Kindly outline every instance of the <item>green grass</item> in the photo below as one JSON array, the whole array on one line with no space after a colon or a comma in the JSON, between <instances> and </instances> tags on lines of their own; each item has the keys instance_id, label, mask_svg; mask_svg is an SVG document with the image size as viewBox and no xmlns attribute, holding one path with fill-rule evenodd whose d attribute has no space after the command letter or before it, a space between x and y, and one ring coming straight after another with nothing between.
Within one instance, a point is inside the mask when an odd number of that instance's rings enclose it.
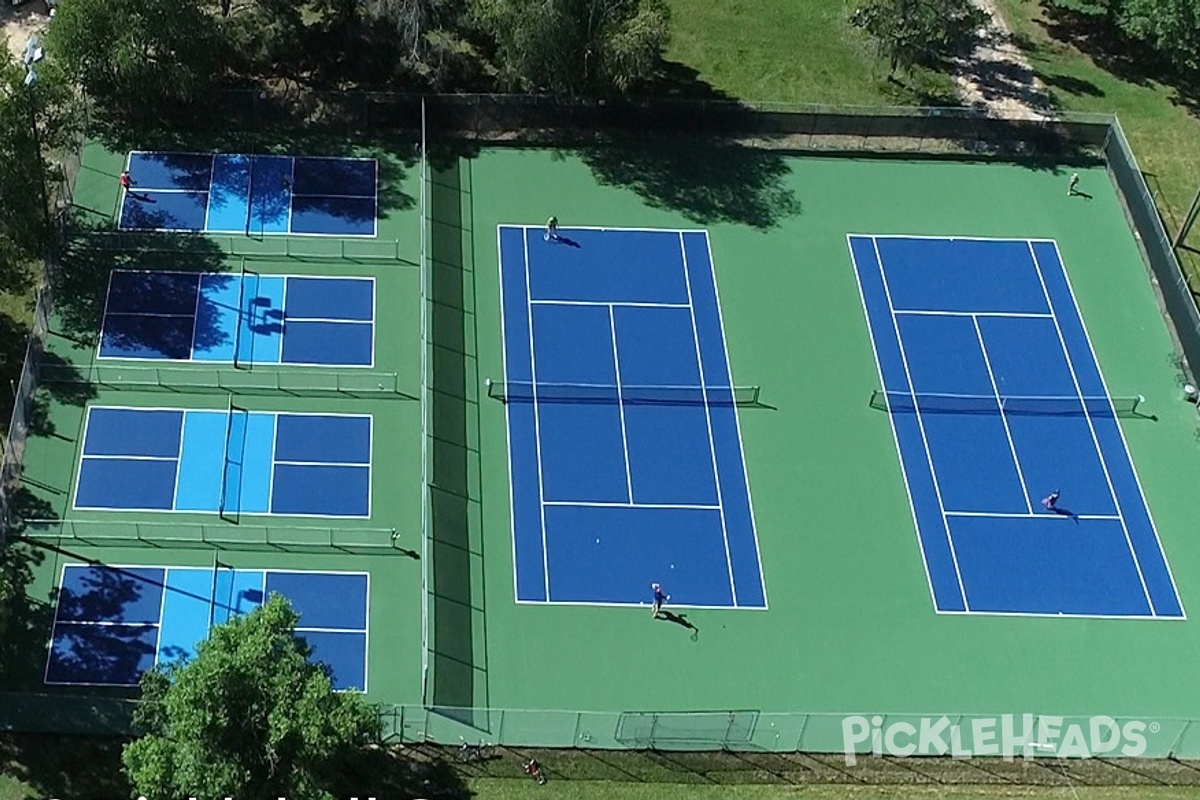
<instances>
[{"instance_id":1,"label":"green grass","mask_svg":"<svg viewBox=\"0 0 1200 800\"><path fill-rule=\"evenodd\" d=\"M1048 85L1055 106L1070 111L1117 113L1167 224L1168 233L1174 235L1200 180L1200 122L1171 86L1132 73L1125 78L1114 70L1125 70L1121 60L1088 43L1096 37L1081 37L1042 0L999 0L1000 8L1039 77ZM1188 267L1194 285L1200 284L1200 261L1188 258ZM1191 244L1200 243L1200 235L1192 234ZM1073 43L1090 49L1086 53ZM1105 67L1111 58L1113 67Z\"/></svg>"},{"instance_id":2,"label":"green grass","mask_svg":"<svg viewBox=\"0 0 1200 800\"><path fill-rule=\"evenodd\" d=\"M1193 787L1083 787L973 786L942 787L817 785L813 786L737 785L733 786L602 781L557 781L550 787L540 787L527 780L507 779L476 779L467 784L478 800L521 800L547 797L549 788L555 800L922 800L935 798L939 800L1193 800L1200 795L1200 790Z\"/></svg>"},{"instance_id":3,"label":"green grass","mask_svg":"<svg viewBox=\"0 0 1200 800\"><path fill-rule=\"evenodd\" d=\"M696 70L699 78L721 93L749 101L867 105L953 102L951 81L946 75L923 70L904 78L903 85L886 80L886 66L877 57L870 41L846 21L853 4L842 0L670 0L672 36L667 58Z\"/></svg>"}]
</instances>

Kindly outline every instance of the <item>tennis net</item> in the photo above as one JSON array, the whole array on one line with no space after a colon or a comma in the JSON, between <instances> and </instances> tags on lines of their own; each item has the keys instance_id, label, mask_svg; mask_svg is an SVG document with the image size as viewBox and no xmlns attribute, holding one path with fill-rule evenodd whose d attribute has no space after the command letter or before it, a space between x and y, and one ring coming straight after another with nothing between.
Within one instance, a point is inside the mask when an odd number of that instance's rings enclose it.
<instances>
[{"instance_id":1,"label":"tennis net","mask_svg":"<svg viewBox=\"0 0 1200 800\"><path fill-rule=\"evenodd\" d=\"M54 543L62 546L75 545L101 547L144 547L182 549L301 552L319 552L333 550L355 553L393 553L411 556L408 539L391 528L323 527L279 525L237 524L225 521L210 523L157 522L134 520L104 520L82 519L70 520L28 519L21 522L19 535L29 540Z\"/></svg>"},{"instance_id":2,"label":"tennis net","mask_svg":"<svg viewBox=\"0 0 1200 800\"><path fill-rule=\"evenodd\" d=\"M755 386L621 385L514 381L495 381L488 379L486 383L487 396L505 402L545 402L647 405L704 405L713 406L730 405L749 406L758 405L761 387Z\"/></svg>"},{"instance_id":3,"label":"tennis net","mask_svg":"<svg viewBox=\"0 0 1200 800\"><path fill-rule=\"evenodd\" d=\"M97 385L116 390L174 392L172 393L257 395L276 394L291 394L299 396L408 396L401 390L398 373L363 370L313 369L261 366L249 368L190 366L159 367L97 364L83 366L62 363L41 365L40 380L41 384Z\"/></svg>"},{"instance_id":4,"label":"tennis net","mask_svg":"<svg viewBox=\"0 0 1200 800\"><path fill-rule=\"evenodd\" d=\"M1004 414L1044 415L1137 416L1144 399L1141 395L1120 397L989 395L938 393L917 393L875 390L870 399L871 407L896 413L907 413Z\"/></svg>"}]
</instances>

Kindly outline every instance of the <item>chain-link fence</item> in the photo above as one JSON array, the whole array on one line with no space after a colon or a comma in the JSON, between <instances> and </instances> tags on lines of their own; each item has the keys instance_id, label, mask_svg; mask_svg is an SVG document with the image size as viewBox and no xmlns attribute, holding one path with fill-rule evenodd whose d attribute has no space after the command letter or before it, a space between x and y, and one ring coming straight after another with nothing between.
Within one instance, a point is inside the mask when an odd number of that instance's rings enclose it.
<instances>
[{"instance_id":1,"label":"chain-link fence","mask_svg":"<svg viewBox=\"0 0 1200 800\"><path fill-rule=\"evenodd\" d=\"M431 708L416 706L383 706L379 713L385 743L487 744L494 746L612 750L792 752L898 756L992 756L1026 758L1101 756L1192 760L1200 758L1200 720L1179 718L1039 715L1027 714L770 713L744 709L696 712L610 712L507 709Z\"/></svg>"}]
</instances>

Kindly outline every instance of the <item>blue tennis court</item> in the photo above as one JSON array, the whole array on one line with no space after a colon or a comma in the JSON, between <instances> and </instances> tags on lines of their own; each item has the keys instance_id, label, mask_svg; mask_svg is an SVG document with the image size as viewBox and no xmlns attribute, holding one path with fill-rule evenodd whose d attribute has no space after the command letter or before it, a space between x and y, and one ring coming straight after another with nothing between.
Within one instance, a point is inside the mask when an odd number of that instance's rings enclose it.
<instances>
[{"instance_id":1,"label":"blue tennis court","mask_svg":"<svg viewBox=\"0 0 1200 800\"><path fill-rule=\"evenodd\" d=\"M356 572L313 572L247 569L67 564L62 573L45 676L46 684L135 686L143 673L157 665L195 657L198 644L207 638L212 627L254 610L275 592L287 598L298 615L297 634L312 648L312 659L329 667L335 689L367 691L367 663L369 574Z\"/></svg>"},{"instance_id":2,"label":"blue tennis court","mask_svg":"<svg viewBox=\"0 0 1200 800\"><path fill-rule=\"evenodd\" d=\"M1117 418L1124 401L1109 395L1055 241L987 240L855 235L849 242L934 602L938 612L1162 618L1183 618L1184 612ZM1043 506L1043 498L1060 491L1057 505Z\"/></svg>"},{"instance_id":3,"label":"blue tennis court","mask_svg":"<svg viewBox=\"0 0 1200 800\"><path fill-rule=\"evenodd\" d=\"M377 198L377 163L375 159L257 155L147 152L131 152L127 166L134 186L122 194L119 227L124 230L358 237L376 236Z\"/></svg>"},{"instance_id":4,"label":"blue tennis court","mask_svg":"<svg viewBox=\"0 0 1200 800\"><path fill-rule=\"evenodd\" d=\"M76 509L196 512L334 517L370 517L372 417L364 415L278 413L240 410L154 409L90 406L87 413L74 504Z\"/></svg>"},{"instance_id":5,"label":"blue tennis court","mask_svg":"<svg viewBox=\"0 0 1200 800\"><path fill-rule=\"evenodd\" d=\"M703 231L562 229L558 241L545 241L540 227L499 226L503 335L517 602L633 605L648 601L651 582L663 583L676 606L763 608L767 607L736 406L707 234Z\"/></svg>"},{"instance_id":6,"label":"blue tennis court","mask_svg":"<svg viewBox=\"0 0 1200 800\"><path fill-rule=\"evenodd\" d=\"M200 273L114 270L110 275L99 347L99 358L313 366L371 367L374 361L375 283L371 277L280 276L251 273Z\"/></svg>"}]
</instances>

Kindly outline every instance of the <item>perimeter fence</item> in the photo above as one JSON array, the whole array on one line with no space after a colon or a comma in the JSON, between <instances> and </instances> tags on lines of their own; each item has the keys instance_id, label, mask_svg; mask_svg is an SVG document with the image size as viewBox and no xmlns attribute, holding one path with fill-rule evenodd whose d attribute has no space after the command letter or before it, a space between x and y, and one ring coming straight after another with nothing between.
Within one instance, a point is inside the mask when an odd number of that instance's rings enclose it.
<instances>
[{"instance_id":1,"label":"perimeter fence","mask_svg":"<svg viewBox=\"0 0 1200 800\"><path fill-rule=\"evenodd\" d=\"M607 712L558 710L435 708L416 706L386 706L379 709L384 742L457 744L602 750L727 751L754 753L873 753L901 757L951 757L1086 758L1097 756L1191 760L1200 759L1200 719L1151 717L1063 716L1020 714L775 713L749 709L677 712L649 711Z\"/></svg>"}]
</instances>

